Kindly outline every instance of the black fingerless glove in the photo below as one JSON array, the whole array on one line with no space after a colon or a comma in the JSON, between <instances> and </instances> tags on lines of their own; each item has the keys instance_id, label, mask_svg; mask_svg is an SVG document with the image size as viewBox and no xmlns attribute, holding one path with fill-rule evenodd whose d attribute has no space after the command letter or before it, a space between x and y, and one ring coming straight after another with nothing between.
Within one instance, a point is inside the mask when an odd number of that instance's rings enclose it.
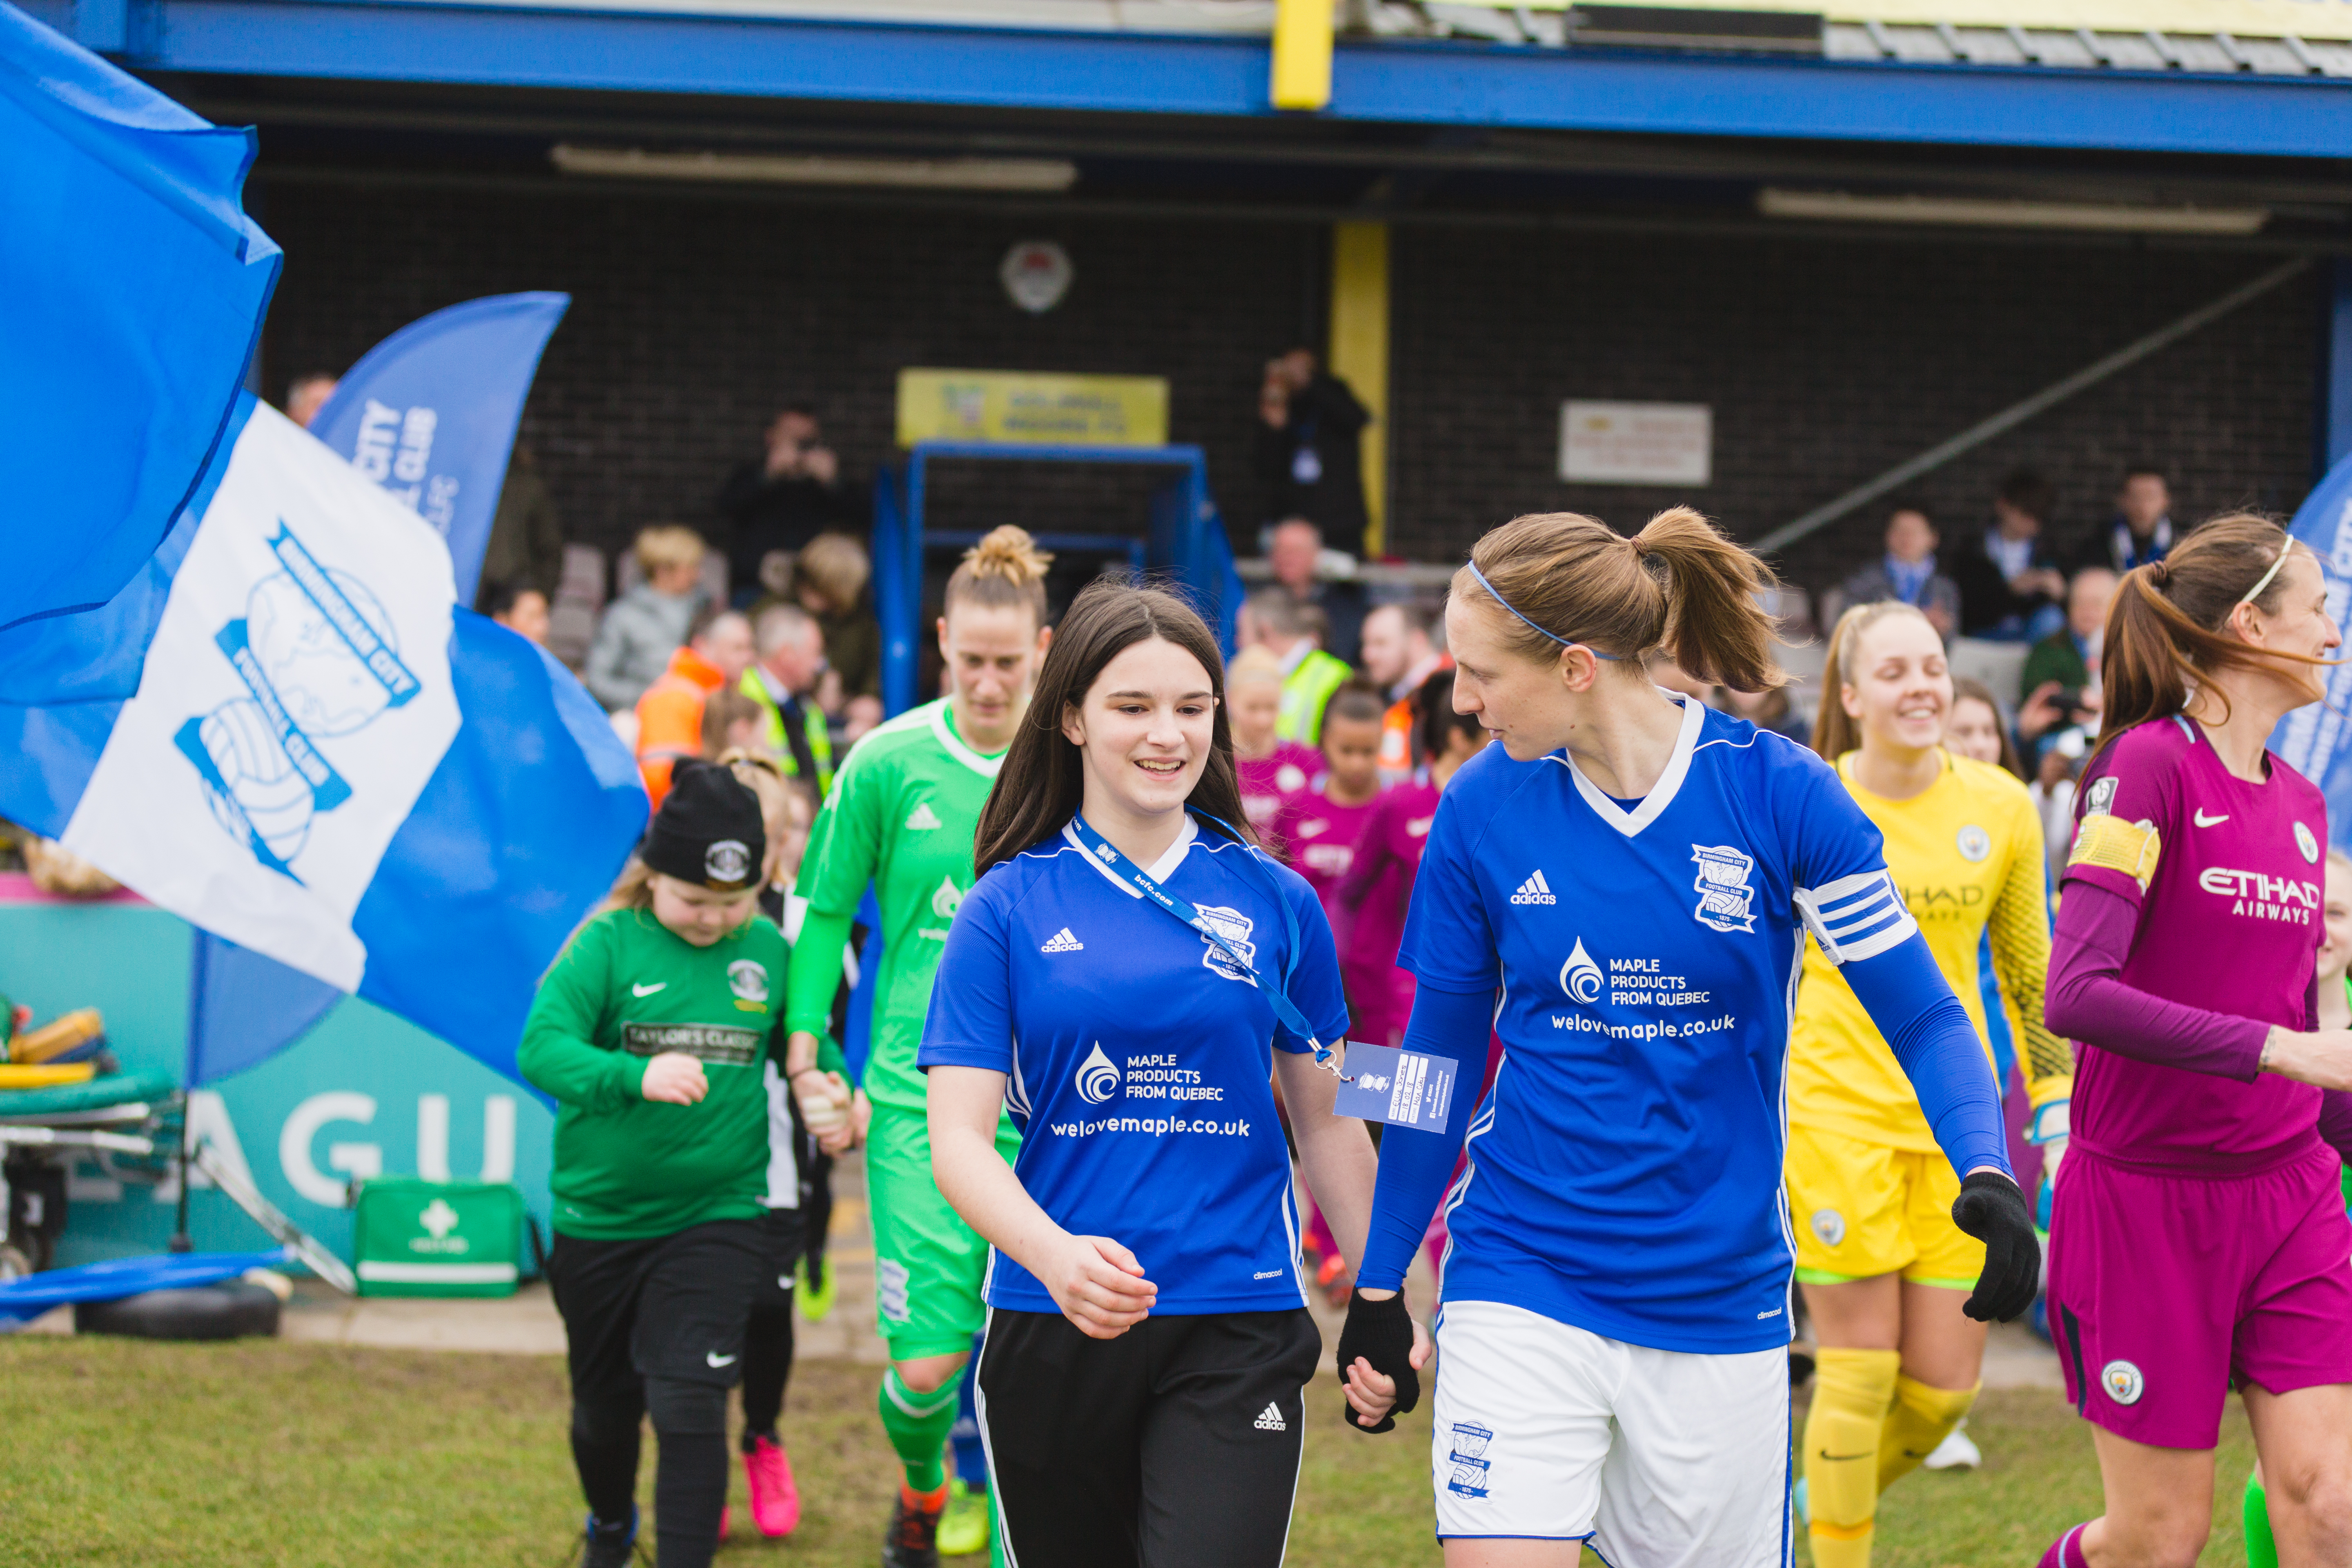
<instances>
[{"instance_id":1,"label":"black fingerless glove","mask_svg":"<svg viewBox=\"0 0 2352 1568\"><path fill-rule=\"evenodd\" d=\"M1359 1290L1351 1294L1347 1316L1337 1345L1336 1359L1342 1385L1346 1385L1348 1370L1360 1356L1376 1372L1395 1381L1396 1399L1391 1412L1376 1426L1362 1425L1352 1405L1347 1408L1348 1421L1360 1431L1377 1434L1392 1429L1396 1414L1412 1411L1419 1400L1419 1377L1410 1360L1414 1342L1414 1328L1402 1291L1385 1300L1372 1300Z\"/></svg>"},{"instance_id":2,"label":"black fingerless glove","mask_svg":"<svg viewBox=\"0 0 2352 1568\"><path fill-rule=\"evenodd\" d=\"M2010 1321L2025 1311L2034 1300L2042 1251L2034 1229L2032 1210L2015 1181L1996 1172L1980 1170L1967 1176L1950 1214L1958 1228L1986 1244L1986 1260L1977 1285L1962 1309L1967 1317L1979 1321Z\"/></svg>"}]
</instances>

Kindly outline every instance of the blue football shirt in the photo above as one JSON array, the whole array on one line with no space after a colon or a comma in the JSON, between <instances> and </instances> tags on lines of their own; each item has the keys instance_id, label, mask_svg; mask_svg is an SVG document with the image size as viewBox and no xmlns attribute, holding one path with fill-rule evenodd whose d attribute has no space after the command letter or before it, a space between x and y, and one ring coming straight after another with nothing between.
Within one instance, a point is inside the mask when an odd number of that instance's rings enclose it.
<instances>
[{"instance_id":1,"label":"blue football shirt","mask_svg":"<svg viewBox=\"0 0 2352 1568\"><path fill-rule=\"evenodd\" d=\"M1492 1091L1469 1126L1466 1165L1449 1191L1445 1298L1505 1302L1624 1342L1673 1351L1738 1353L1785 1343L1791 1244L1783 1194L1784 1080L1806 901L1851 962L1888 951L1916 930L1886 874L1880 835L1826 765L1804 747L1688 701L1675 752L1655 789L1630 807L1603 795L1562 752L1523 763L1493 746L1463 766L1443 795L1412 894L1401 962L1428 986L1460 993L1502 988L1496 1026L1506 1053Z\"/></svg>"},{"instance_id":2,"label":"blue football shirt","mask_svg":"<svg viewBox=\"0 0 2352 1568\"><path fill-rule=\"evenodd\" d=\"M1155 1312L1166 1315L1291 1309L1306 1303L1288 1153L1269 1085L1275 1049L1301 1053L1308 1045L1280 1027L1265 994L1202 935L1150 901L1085 852L1066 833L990 869L962 900L946 942L918 1059L919 1067L969 1066L1007 1073L1007 1105L1024 1137L1014 1170L1030 1195L1068 1232L1109 1237L1130 1248L1159 1289ZM1348 1014L1330 931L1316 895L1297 874L1222 837L1202 835L1188 817L1182 837L1149 874L1207 917L1267 985L1289 974L1288 996L1329 1044L1345 1038ZM990 1305L1012 1310L1058 1312L1046 1289L1012 1258L992 1255L984 1293Z\"/></svg>"}]
</instances>

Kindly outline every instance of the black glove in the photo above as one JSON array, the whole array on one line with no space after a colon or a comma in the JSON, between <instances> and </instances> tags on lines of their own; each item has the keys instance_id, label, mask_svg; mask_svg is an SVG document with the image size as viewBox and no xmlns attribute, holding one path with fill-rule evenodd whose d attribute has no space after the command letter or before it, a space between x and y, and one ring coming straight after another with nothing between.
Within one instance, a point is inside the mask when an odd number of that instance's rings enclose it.
<instances>
[{"instance_id":1,"label":"black glove","mask_svg":"<svg viewBox=\"0 0 2352 1568\"><path fill-rule=\"evenodd\" d=\"M1383 1433L1394 1427L1396 1414L1412 1411L1419 1400L1419 1376L1410 1361L1414 1341L1414 1328L1402 1291L1385 1300L1370 1300L1360 1290L1351 1294L1347 1316L1338 1343L1336 1357L1340 1380L1345 1385L1349 1369L1360 1356L1376 1372L1395 1381L1395 1405L1377 1426L1363 1426L1351 1404L1346 1412L1349 1424L1367 1433Z\"/></svg>"},{"instance_id":2,"label":"black glove","mask_svg":"<svg viewBox=\"0 0 2352 1568\"><path fill-rule=\"evenodd\" d=\"M2028 1309L2034 1298L2042 1255L2031 1207L2016 1182L2000 1173L1982 1169L1967 1176L1950 1214L1957 1227L1986 1245L1986 1260L1976 1288L1961 1309L1968 1317L1979 1321L2011 1321Z\"/></svg>"}]
</instances>

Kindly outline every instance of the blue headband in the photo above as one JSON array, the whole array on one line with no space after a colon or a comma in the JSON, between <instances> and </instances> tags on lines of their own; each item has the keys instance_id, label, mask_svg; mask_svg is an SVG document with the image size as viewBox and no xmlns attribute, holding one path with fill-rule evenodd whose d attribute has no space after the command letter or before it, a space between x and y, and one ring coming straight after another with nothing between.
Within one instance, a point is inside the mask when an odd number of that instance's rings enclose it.
<instances>
[{"instance_id":1,"label":"blue headband","mask_svg":"<svg viewBox=\"0 0 2352 1568\"><path fill-rule=\"evenodd\" d=\"M1497 592L1473 560L1466 563L1473 575L1496 603L1530 628L1564 647L1582 647L1598 659L1619 662L1626 657L1602 651L1588 644L1562 637L1534 622L1512 605Z\"/></svg>"}]
</instances>

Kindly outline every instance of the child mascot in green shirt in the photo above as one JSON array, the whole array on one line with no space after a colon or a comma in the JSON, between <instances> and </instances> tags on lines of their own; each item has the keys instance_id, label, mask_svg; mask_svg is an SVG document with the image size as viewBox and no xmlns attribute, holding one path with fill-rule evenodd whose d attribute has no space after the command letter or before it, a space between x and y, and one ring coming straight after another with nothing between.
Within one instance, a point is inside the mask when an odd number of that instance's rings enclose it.
<instances>
[{"instance_id":1,"label":"child mascot in green shirt","mask_svg":"<svg viewBox=\"0 0 2352 1568\"><path fill-rule=\"evenodd\" d=\"M726 769L683 762L642 849L605 908L579 928L541 984L518 1052L522 1076L558 1101L551 1186L555 1237L547 1270L567 1331L573 1452L589 1510L583 1568L625 1568L633 1556L640 1421L649 1413L660 1448L655 1491L658 1558L664 1568L707 1568L722 1531L728 1480L727 1392L740 1377L746 1325L769 1247L761 1232L769 1155L769 1110L762 1063L784 1057L779 1026L787 951L782 933L756 908L766 847L759 798Z\"/></svg>"}]
</instances>

